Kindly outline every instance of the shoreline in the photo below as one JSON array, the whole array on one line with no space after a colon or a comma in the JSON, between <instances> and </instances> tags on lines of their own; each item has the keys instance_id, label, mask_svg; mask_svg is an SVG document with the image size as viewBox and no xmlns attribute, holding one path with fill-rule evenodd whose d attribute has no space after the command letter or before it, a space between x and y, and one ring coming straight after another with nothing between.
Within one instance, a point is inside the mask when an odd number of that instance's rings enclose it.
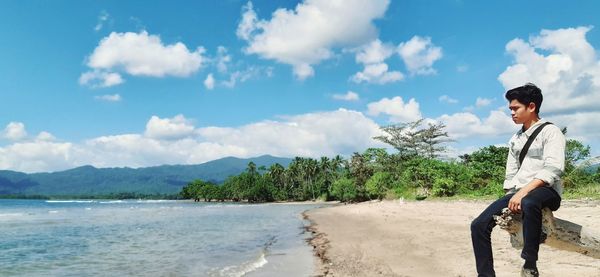
<instances>
[{"instance_id":1,"label":"shoreline","mask_svg":"<svg viewBox=\"0 0 600 277\"><path fill-rule=\"evenodd\" d=\"M326 201L322 204L327 204L327 206L318 207L301 212L302 220L306 221L310 224L304 226L304 232L308 234L308 236L305 240L309 247L311 247L314 260L313 271L313 276L317 277L326 275L329 270L327 266L331 263L327 257L327 251L329 247L329 243L325 233L319 231L316 222L307 214L316 210L346 205L336 201Z\"/></svg>"},{"instance_id":2,"label":"shoreline","mask_svg":"<svg viewBox=\"0 0 600 277\"><path fill-rule=\"evenodd\" d=\"M307 213L309 211L305 211L301 214L304 220L309 221L309 225L305 226L305 231L311 235L305 240L311 248L312 246L312 252L315 259L314 266L314 274L313 276L317 277L322 276L326 276L329 271L328 267L331 261L327 257L327 251L329 247L329 241L326 237L326 233L319 232L317 225L314 220L310 219Z\"/></svg>"},{"instance_id":3,"label":"shoreline","mask_svg":"<svg viewBox=\"0 0 600 277\"><path fill-rule=\"evenodd\" d=\"M472 276L476 274L470 239L470 223L492 200L436 200L406 201L399 200L368 202L344 205L338 205L305 211L302 216L311 223L305 228L312 236L306 241L312 247L316 265L314 276ZM600 271L600 260L577 253L558 250L541 244L538 267L544 276L597 276ZM511 248L508 233L494 227L492 238L497 276L518 276L522 262L519 249ZM555 217L571 221L596 231L600 231L600 222L596 219L600 212L600 200L564 200L560 209L554 213Z\"/></svg>"}]
</instances>

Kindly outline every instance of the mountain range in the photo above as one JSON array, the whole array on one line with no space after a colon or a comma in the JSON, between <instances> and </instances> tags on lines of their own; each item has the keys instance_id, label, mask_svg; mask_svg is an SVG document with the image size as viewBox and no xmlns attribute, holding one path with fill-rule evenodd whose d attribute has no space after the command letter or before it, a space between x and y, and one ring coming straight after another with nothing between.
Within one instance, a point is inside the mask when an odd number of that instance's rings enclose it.
<instances>
[{"instance_id":1,"label":"mountain range","mask_svg":"<svg viewBox=\"0 0 600 277\"><path fill-rule=\"evenodd\" d=\"M87 165L63 171L47 173L27 173L5 170L0 170L0 195L10 195L67 196L95 196L124 193L155 195L171 195L179 193L182 187L191 181L197 179L221 184L228 176L241 174L247 167L249 162L254 162L257 168L263 166L268 167L276 163L286 167L291 163L292 159L265 155L258 157L245 159L230 157L219 159L196 165L168 165L140 168L97 168Z\"/></svg>"}]
</instances>

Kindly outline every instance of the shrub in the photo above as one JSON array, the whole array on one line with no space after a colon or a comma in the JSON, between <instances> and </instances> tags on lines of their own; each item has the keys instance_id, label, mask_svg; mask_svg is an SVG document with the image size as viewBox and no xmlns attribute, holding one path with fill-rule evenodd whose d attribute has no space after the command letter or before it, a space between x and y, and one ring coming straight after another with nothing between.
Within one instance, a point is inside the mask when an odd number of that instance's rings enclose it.
<instances>
[{"instance_id":1,"label":"shrub","mask_svg":"<svg viewBox=\"0 0 600 277\"><path fill-rule=\"evenodd\" d=\"M373 198L382 199L385 195L388 190L391 186L392 181L391 174L384 172L377 172L367 180L365 187L369 198Z\"/></svg>"},{"instance_id":2,"label":"shrub","mask_svg":"<svg viewBox=\"0 0 600 277\"><path fill-rule=\"evenodd\" d=\"M457 186L455 181L452 179L446 177L442 177L434 180L432 191L435 196L452 196L456 193L458 186Z\"/></svg>"},{"instance_id":3,"label":"shrub","mask_svg":"<svg viewBox=\"0 0 600 277\"><path fill-rule=\"evenodd\" d=\"M337 199L343 202L347 202L353 200L357 197L357 190L355 185L354 180L347 178L342 178L335 181L332 186L332 195Z\"/></svg>"}]
</instances>

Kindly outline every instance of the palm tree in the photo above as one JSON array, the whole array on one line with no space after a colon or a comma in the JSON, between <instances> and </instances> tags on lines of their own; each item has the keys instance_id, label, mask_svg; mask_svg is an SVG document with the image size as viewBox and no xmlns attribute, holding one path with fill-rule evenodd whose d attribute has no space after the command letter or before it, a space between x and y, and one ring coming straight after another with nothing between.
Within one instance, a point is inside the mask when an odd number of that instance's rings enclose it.
<instances>
[{"instance_id":1,"label":"palm tree","mask_svg":"<svg viewBox=\"0 0 600 277\"><path fill-rule=\"evenodd\" d=\"M306 159L305 160L304 165L305 175L307 180L307 184L311 190L312 198L313 202L316 198L315 193L314 183L313 180L315 180L317 176L319 169L317 160L310 158Z\"/></svg>"},{"instance_id":2,"label":"palm tree","mask_svg":"<svg viewBox=\"0 0 600 277\"><path fill-rule=\"evenodd\" d=\"M295 157L291 163L290 163L286 172L286 175L290 189L289 192L291 198L298 200L304 197L303 195L299 195L298 191L302 185L302 179L303 173L302 168L303 158L299 157Z\"/></svg>"},{"instance_id":3,"label":"palm tree","mask_svg":"<svg viewBox=\"0 0 600 277\"><path fill-rule=\"evenodd\" d=\"M319 166L320 175L322 182L319 187L318 190L320 194L325 193L327 194L327 200L329 197L329 193L331 189L331 185L332 185L335 179L336 172L337 166L334 165L335 160L331 160L327 157L323 156L320 161Z\"/></svg>"},{"instance_id":4,"label":"palm tree","mask_svg":"<svg viewBox=\"0 0 600 277\"><path fill-rule=\"evenodd\" d=\"M337 155L332 159L331 164L332 168L336 179L339 178L340 172L342 167L346 162L343 157L339 156L341 155Z\"/></svg>"},{"instance_id":5,"label":"palm tree","mask_svg":"<svg viewBox=\"0 0 600 277\"><path fill-rule=\"evenodd\" d=\"M270 177L274 185L278 192L277 193L278 197L281 197L281 192L282 192L286 193L285 198L287 199L288 196L286 191L285 180L285 168L281 165L277 163L275 163L269 167L268 173L267 173ZM280 200L285 200L283 199L277 199Z\"/></svg>"}]
</instances>

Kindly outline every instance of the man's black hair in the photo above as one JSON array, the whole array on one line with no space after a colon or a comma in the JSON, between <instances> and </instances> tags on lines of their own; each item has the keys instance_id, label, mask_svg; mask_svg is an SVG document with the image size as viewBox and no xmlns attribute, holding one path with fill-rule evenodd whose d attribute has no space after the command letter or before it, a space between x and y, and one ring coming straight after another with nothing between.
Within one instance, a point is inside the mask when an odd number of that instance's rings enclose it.
<instances>
[{"instance_id":1,"label":"man's black hair","mask_svg":"<svg viewBox=\"0 0 600 277\"><path fill-rule=\"evenodd\" d=\"M509 102L516 99L519 102L527 106L533 102L535 105L535 113L538 114L543 100L541 89L532 83L528 83L524 85L507 91L505 97Z\"/></svg>"}]
</instances>

